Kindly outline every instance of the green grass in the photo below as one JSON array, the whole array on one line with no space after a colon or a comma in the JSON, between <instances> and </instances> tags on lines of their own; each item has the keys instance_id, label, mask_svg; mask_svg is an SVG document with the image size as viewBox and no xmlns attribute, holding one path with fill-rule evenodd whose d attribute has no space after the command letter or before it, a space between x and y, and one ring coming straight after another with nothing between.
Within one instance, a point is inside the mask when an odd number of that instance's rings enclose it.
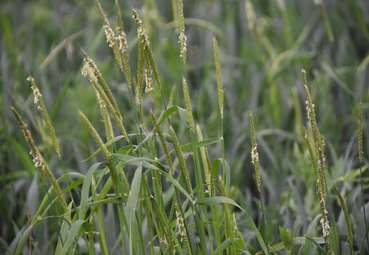
<instances>
[{"instance_id":1,"label":"green grass","mask_svg":"<svg viewBox=\"0 0 369 255\"><path fill-rule=\"evenodd\" d=\"M368 20L365 1L302 2L288 1L143 1L142 5L130 5L130 1L96 1L64 2L57 6L41 0L24 4L18 1L0 4L1 52L1 88L0 157L1 253L12 254L366 254L369 248L367 218L368 193L366 116L368 97L366 79L369 48ZM23 12L16 18L18 8Z\"/></svg>"}]
</instances>

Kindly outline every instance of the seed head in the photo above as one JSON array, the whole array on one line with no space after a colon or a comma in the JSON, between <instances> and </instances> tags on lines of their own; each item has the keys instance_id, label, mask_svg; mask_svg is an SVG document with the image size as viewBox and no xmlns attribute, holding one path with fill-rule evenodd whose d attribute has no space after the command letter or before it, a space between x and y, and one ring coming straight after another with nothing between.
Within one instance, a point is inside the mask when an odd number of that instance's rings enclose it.
<instances>
[{"instance_id":1,"label":"seed head","mask_svg":"<svg viewBox=\"0 0 369 255\"><path fill-rule=\"evenodd\" d=\"M358 126L357 137L358 155L359 162L362 163L364 162L364 158L363 139L364 141L363 136L363 118L364 120L363 113L362 104L360 101L358 108Z\"/></svg>"},{"instance_id":2,"label":"seed head","mask_svg":"<svg viewBox=\"0 0 369 255\"><path fill-rule=\"evenodd\" d=\"M81 72L84 77L88 79L91 83L93 82L97 82L98 78L98 75L100 75L99 71L96 66L92 59L88 57L85 57L83 60L83 66Z\"/></svg>"},{"instance_id":3,"label":"seed head","mask_svg":"<svg viewBox=\"0 0 369 255\"><path fill-rule=\"evenodd\" d=\"M323 238L326 239L329 237L330 233L330 226L328 218L324 216L322 216L320 220L320 222L322 229Z\"/></svg>"},{"instance_id":4,"label":"seed head","mask_svg":"<svg viewBox=\"0 0 369 255\"><path fill-rule=\"evenodd\" d=\"M36 107L38 110L42 110L40 103L40 101L42 97L42 95L39 89L35 84L35 81L33 77L29 76L28 78L27 76L27 82L28 80L31 84L31 87L33 95L33 102Z\"/></svg>"},{"instance_id":5,"label":"seed head","mask_svg":"<svg viewBox=\"0 0 369 255\"><path fill-rule=\"evenodd\" d=\"M181 243L186 239L186 232L184 222L184 220L181 213L180 214L178 207L176 210L176 224L180 235L180 239Z\"/></svg>"},{"instance_id":6,"label":"seed head","mask_svg":"<svg viewBox=\"0 0 369 255\"><path fill-rule=\"evenodd\" d=\"M255 145L252 147L251 154L252 164L255 165L259 163L259 155L257 149L257 145Z\"/></svg>"},{"instance_id":7,"label":"seed head","mask_svg":"<svg viewBox=\"0 0 369 255\"><path fill-rule=\"evenodd\" d=\"M137 30L138 38L139 42L143 45L144 48L149 47L149 42L148 37L144 28L143 23L139 16L137 11L135 10L133 10L132 14L132 18L133 18L137 26Z\"/></svg>"},{"instance_id":8,"label":"seed head","mask_svg":"<svg viewBox=\"0 0 369 255\"><path fill-rule=\"evenodd\" d=\"M179 38L178 36L179 40L180 50L180 58L185 62L186 57L187 53L187 38L185 34L184 30L179 33Z\"/></svg>"},{"instance_id":9,"label":"seed head","mask_svg":"<svg viewBox=\"0 0 369 255\"><path fill-rule=\"evenodd\" d=\"M122 54L126 52L127 52L128 46L127 39L126 35L124 31L120 29L118 29L119 31L117 36L116 39L118 43L118 47L120 51Z\"/></svg>"},{"instance_id":10,"label":"seed head","mask_svg":"<svg viewBox=\"0 0 369 255\"><path fill-rule=\"evenodd\" d=\"M144 74L145 80L145 85L146 83L145 90L146 93L151 95L151 94L153 90L152 77L152 73L151 69L149 69L145 68Z\"/></svg>"},{"instance_id":11,"label":"seed head","mask_svg":"<svg viewBox=\"0 0 369 255\"><path fill-rule=\"evenodd\" d=\"M115 34L113 30L110 25L105 25L103 26L105 33L107 42L109 47L112 48L115 46Z\"/></svg>"},{"instance_id":12,"label":"seed head","mask_svg":"<svg viewBox=\"0 0 369 255\"><path fill-rule=\"evenodd\" d=\"M37 153L30 151L30 153L28 154L30 154L32 158L32 162L33 162L35 167L37 168L41 168L42 164L42 158Z\"/></svg>"},{"instance_id":13,"label":"seed head","mask_svg":"<svg viewBox=\"0 0 369 255\"><path fill-rule=\"evenodd\" d=\"M95 93L97 97L98 102L101 107L101 108L106 110L107 109L107 105L106 103L101 97L100 93L95 89Z\"/></svg>"},{"instance_id":14,"label":"seed head","mask_svg":"<svg viewBox=\"0 0 369 255\"><path fill-rule=\"evenodd\" d=\"M327 246L328 253L331 254L331 250L329 241L330 227L328 216L328 212L326 204L326 196L327 198L326 185L325 173L326 167L325 160L325 143L323 138L319 130L316 118L315 109L309 89L307 83L306 71L302 68L302 73L305 92L306 100L306 110L309 128L311 129L311 134L313 142L313 150L310 151L312 160L317 162L312 166L314 166L316 175L316 191L319 198L320 209L322 214L320 222L322 229L322 234Z\"/></svg>"},{"instance_id":15,"label":"seed head","mask_svg":"<svg viewBox=\"0 0 369 255\"><path fill-rule=\"evenodd\" d=\"M260 170L261 166L260 165L259 156L257 148L256 132L255 129L254 120L252 112L249 112L249 123L251 142L251 148L252 146L251 153L251 160L254 167L255 172L255 176L257 187L259 192L261 192L262 188L262 180Z\"/></svg>"}]
</instances>

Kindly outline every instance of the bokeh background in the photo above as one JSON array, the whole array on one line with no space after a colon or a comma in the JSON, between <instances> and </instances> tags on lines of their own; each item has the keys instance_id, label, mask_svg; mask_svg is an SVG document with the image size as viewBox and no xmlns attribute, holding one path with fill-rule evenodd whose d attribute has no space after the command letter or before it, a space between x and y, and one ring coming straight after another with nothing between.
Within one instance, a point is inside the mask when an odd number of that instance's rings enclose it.
<instances>
[{"instance_id":1,"label":"bokeh background","mask_svg":"<svg viewBox=\"0 0 369 255\"><path fill-rule=\"evenodd\" d=\"M316 215L317 201L314 197L314 183L306 151L301 148L305 119L301 69L306 68L318 115L318 122L327 144L327 158L330 167L327 178L330 183L338 183L340 191L345 195L354 222L355 236L361 240L364 232L361 213L361 202L357 170L358 165L355 141L357 103L363 100L364 112L368 110L369 18L369 2L365 0L319 0L311 1L275 0L184 0L188 44L189 78L195 115L209 138L217 135L217 108L216 85L212 53L212 37L217 36L221 49L223 82L225 87L225 139L226 153L231 170L233 196L244 204L253 205L257 192L252 173L247 115L248 109L255 112L268 211L273 222L303 232ZM102 127L93 90L81 74L81 47L94 58L112 87L127 118L127 126L134 118L125 102L130 99L120 72L106 43L101 19L93 0L1 0L0 7L0 252L5 251L19 230L36 210L42 184L29 156L27 148L10 110L12 103L18 106L39 138L45 135L39 128L41 120L36 117L27 76L31 74L38 80L61 142L63 157L62 162L50 153L47 157L57 176L68 171L85 172L92 163L85 159L97 148L79 119L78 109L83 110L93 122ZM131 7L137 8L142 15L162 77L164 87L169 91L181 81L181 66L178 59L177 39L174 29L171 0L152 0L132 1L122 0L123 14L130 49L135 49L136 29L131 17ZM113 22L117 14L113 1L104 0L102 5ZM333 202L332 207L339 226L344 229L342 210ZM364 204L368 205L368 174L364 173ZM174 93L175 100L181 101L180 93ZM212 152L215 156L220 150L215 147Z\"/></svg>"}]
</instances>

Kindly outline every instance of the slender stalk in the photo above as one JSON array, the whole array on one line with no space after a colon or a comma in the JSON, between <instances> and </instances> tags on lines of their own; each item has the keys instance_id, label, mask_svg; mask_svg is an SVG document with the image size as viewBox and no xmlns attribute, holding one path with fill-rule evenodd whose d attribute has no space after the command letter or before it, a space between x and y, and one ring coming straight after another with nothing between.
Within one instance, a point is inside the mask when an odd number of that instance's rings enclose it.
<instances>
[{"instance_id":1,"label":"slender stalk","mask_svg":"<svg viewBox=\"0 0 369 255\"><path fill-rule=\"evenodd\" d=\"M364 116L362 106L362 102L359 102L358 109L358 128L357 135L358 155L359 163L361 164L359 168L360 174L360 184L362 205L362 211L364 220L365 232L364 234L366 242L367 248L368 250L369 248L368 225L367 220L365 204L364 199L364 195L362 166L365 164L364 153L364 148L363 150L364 142L363 134L364 124Z\"/></svg>"},{"instance_id":2,"label":"slender stalk","mask_svg":"<svg viewBox=\"0 0 369 255\"><path fill-rule=\"evenodd\" d=\"M53 125L49 114L45 103L44 98L34 78L30 76L26 79L31 83L31 88L33 92L34 98L34 103L42 115L42 117L45 123L46 128L49 133L51 139L51 144L53 147L59 158L61 158L61 153L59 141L57 137L55 129Z\"/></svg>"},{"instance_id":3,"label":"slender stalk","mask_svg":"<svg viewBox=\"0 0 369 255\"><path fill-rule=\"evenodd\" d=\"M99 240L101 251L103 255L107 255L110 254L106 240L105 225L103 215L103 211L100 205L97 209L96 215L97 221L97 225L99 232Z\"/></svg>"},{"instance_id":4,"label":"slender stalk","mask_svg":"<svg viewBox=\"0 0 369 255\"><path fill-rule=\"evenodd\" d=\"M82 50L82 54L84 55L84 61L83 59L84 64L82 70L82 75L87 78L95 89L99 94L99 95L111 112L116 122L121 133L129 143L130 141L127 132L123 123L124 123L123 115L119 110L118 105L115 98L112 93L107 83L103 77L101 73L92 59Z\"/></svg>"},{"instance_id":5,"label":"slender stalk","mask_svg":"<svg viewBox=\"0 0 369 255\"><path fill-rule=\"evenodd\" d=\"M320 221L322 229L322 233L326 246L326 252L329 254L334 254L331 248L330 239L330 228L329 215L327 207L327 187L325 175L326 167L325 148L325 144L324 139L319 130L316 117L315 108L307 83L306 71L303 69L302 71L304 86L306 101L306 109L308 122L312 143L311 149L309 149L310 154L315 175L316 175L316 191L319 198L319 203L322 215Z\"/></svg>"},{"instance_id":6,"label":"slender stalk","mask_svg":"<svg viewBox=\"0 0 369 255\"><path fill-rule=\"evenodd\" d=\"M250 110L249 115L249 124L251 143L252 148L251 151L251 157L252 163L254 167L255 173L255 178L257 189L259 193L260 199L260 207L262 215L263 222L265 227L268 227L267 223L265 207L263 197L262 181L261 170L260 162L259 158L259 154L257 146L256 132L255 127L253 114ZM269 251L269 247L267 246L268 251Z\"/></svg>"},{"instance_id":7,"label":"slender stalk","mask_svg":"<svg viewBox=\"0 0 369 255\"><path fill-rule=\"evenodd\" d=\"M68 210L67 202L66 202L63 191L54 175L50 169L47 163L36 144L31 133L23 119L15 107L11 107L11 109L18 122L21 128L24 137L28 144L30 148L30 154L33 158L33 162L36 168L40 171L41 175L47 178L51 183L55 191L57 196L63 207L64 211Z\"/></svg>"},{"instance_id":8,"label":"slender stalk","mask_svg":"<svg viewBox=\"0 0 369 255\"><path fill-rule=\"evenodd\" d=\"M109 170L113 185L114 188L118 195L123 196L124 194L124 189L123 182L120 181L116 169L113 164L112 160L112 156L111 154L103 142L100 136L96 130L88 119L84 114L84 113L80 111L79 113L81 117L87 126L90 132L103 153L106 160L107 167ZM118 206L118 213L122 238L122 245L124 245L124 241L123 236L124 230L128 228L128 226L123 206Z\"/></svg>"},{"instance_id":9,"label":"slender stalk","mask_svg":"<svg viewBox=\"0 0 369 255\"><path fill-rule=\"evenodd\" d=\"M190 254L194 254L190 239L188 228L187 224L184 219L184 214L181 206L180 205L181 203L179 199L180 197L177 189L175 186L175 205L178 224L176 225L180 228L181 238L189 250ZM164 139L164 135L154 115L152 113L152 117L155 128L155 130L158 134L160 143L163 148L165 156L170 168L169 173L172 177L174 173L174 168L173 161L169 153L169 149L167 144ZM187 172L184 165L184 161L182 157L181 161L181 165L183 169L182 171L183 173ZM189 177L187 177L187 185L190 190L188 191L192 192L191 183L190 185ZM176 149L179 150L178 139L175 142ZM172 135L176 136L174 130L171 128Z\"/></svg>"}]
</instances>

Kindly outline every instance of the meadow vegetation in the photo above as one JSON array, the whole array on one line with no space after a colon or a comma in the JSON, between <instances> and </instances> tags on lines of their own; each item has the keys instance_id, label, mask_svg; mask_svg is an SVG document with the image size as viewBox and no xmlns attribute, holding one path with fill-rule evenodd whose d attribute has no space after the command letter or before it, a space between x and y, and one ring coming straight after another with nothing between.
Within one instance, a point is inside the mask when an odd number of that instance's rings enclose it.
<instances>
[{"instance_id":1,"label":"meadow vegetation","mask_svg":"<svg viewBox=\"0 0 369 255\"><path fill-rule=\"evenodd\" d=\"M367 133L369 41L369 4L365 0L329 1L210 0L198 1L166 0L118 1L15 1L0 2L0 84L0 165L0 254L337 254L365 254L369 252L368 227L369 193Z\"/></svg>"}]
</instances>

